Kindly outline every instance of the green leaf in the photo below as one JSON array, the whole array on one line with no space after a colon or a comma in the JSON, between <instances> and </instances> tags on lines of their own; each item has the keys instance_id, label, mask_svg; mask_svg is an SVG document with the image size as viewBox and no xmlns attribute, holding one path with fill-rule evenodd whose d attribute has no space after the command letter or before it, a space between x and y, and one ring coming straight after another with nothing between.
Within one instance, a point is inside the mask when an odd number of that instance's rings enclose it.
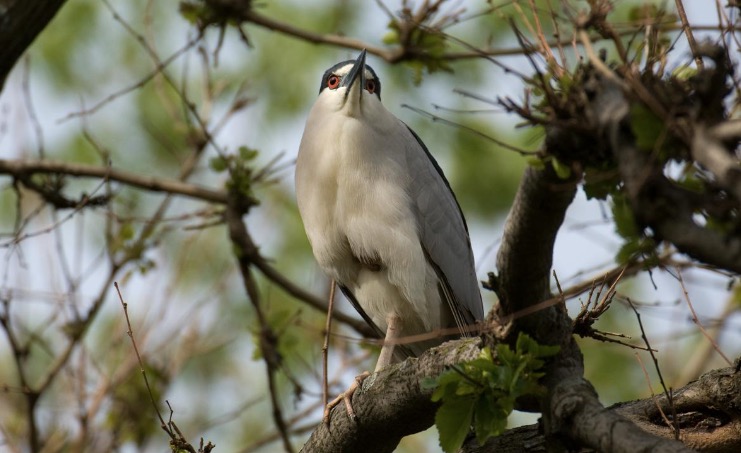
<instances>
[{"instance_id":1,"label":"green leaf","mask_svg":"<svg viewBox=\"0 0 741 453\"><path fill-rule=\"evenodd\" d=\"M633 103L630 109L630 121L632 130L636 138L636 145L643 150L650 151L654 149L659 138L665 134L665 125L657 116L646 107L641 104Z\"/></svg>"},{"instance_id":2,"label":"green leaf","mask_svg":"<svg viewBox=\"0 0 741 453\"><path fill-rule=\"evenodd\" d=\"M204 6L195 3L183 1L179 6L179 11L182 17L192 24L196 24L204 13Z\"/></svg>"},{"instance_id":3,"label":"green leaf","mask_svg":"<svg viewBox=\"0 0 741 453\"><path fill-rule=\"evenodd\" d=\"M258 150L250 148L246 146L240 146L239 149L239 155L242 160L247 161L254 159L259 154Z\"/></svg>"},{"instance_id":4,"label":"green leaf","mask_svg":"<svg viewBox=\"0 0 741 453\"><path fill-rule=\"evenodd\" d=\"M568 179L571 174L571 169L569 166L562 163L554 157L551 161L552 166L557 175L561 179Z\"/></svg>"},{"instance_id":5,"label":"green leaf","mask_svg":"<svg viewBox=\"0 0 741 453\"><path fill-rule=\"evenodd\" d=\"M389 31L383 35L382 39L381 39L384 44L389 45L394 45L399 43L399 35L397 30L391 30Z\"/></svg>"},{"instance_id":6,"label":"green leaf","mask_svg":"<svg viewBox=\"0 0 741 453\"><path fill-rule=\"evenodd\" d=\"M656 253L656 244L654 240L650 238L635 238L637 239L630 240L623 244L617 254L616 260L621 264L625 264L635 260L639 257L646 256L651 259L646 261L649 265L653 259L653 257Z\"/></svg>"},{"instance_id":7,"label":"green leaf","mask_svg":"<svg viewBox=\"0 0 741 453\"><path fill-rule=\"evenodd\" d=\"M522 333L518 336L514 350L506 344L496 345L496 355L488 348L483 348L476 359L453 367L434 379L426 380L422 385L429 386L437 384L432 396L432 401L442 401L435 418L441 445L446 452L457 450L464 440L472 423L479 443L483 443L489 437L501 434L506 427L508 415L513 411L516 399L526 394L541 395L544 390L537 380L544 375L537 371L545 364L542 359L556 354L559 350L559 346L540 345L533 339Z\"/></svg>"},{"instance_id":8,"label":"green leaf","mask_svg":"<svg viewBox=\"0 0 741 453\"><path fill-rule=\"evenodd\" d=\"M687 81L691 78L697 75L698 71L696 68L689 66L680 66L675 69L672 73L672 77L673 77L681 81Z\"/></svg>"},{"instance_id":9,"label":"green leaf","mask_svg":"<svg viewBox=\"0 0 741 453\"><path fill-rule=\"evenodd\" d=\"M621 194L615 194L612 198L612 213L615 224L616 232L623 238L631 240L640 237L640 233L636 223L632 209L627 199Z\"/></svg>"},{"instance_id":10,"label":"green leaf","mask_svg":"<svg viewBox=\"0 0 741 453\"><path fill-rule=\"evenodd\" d=\"M478 444L481 445L490 437L502 434L507 424L507 416L509 412L502 409L499 405L497 400L492 401L490 398L481 398L477 403L475 407L474 428Z\"/></svg>"},{"instance_id":11,"label":"green leaf","mask_svg":"<svg viewBox=\"0 0 741 453\"><path fill-rule=\"evenodd\" d=\"M732 303L736 305L737 307L741 307L741 285L737 283L733 286L731 297Z\"/></svg>"},{"instance_id":12,"label":"green leaf","mask_svg":"<svg viewBox=\"0 0 741 453\"><path fill-rule=\"evenodd\" d=\"M545 165L544 161L540 158L535 156L528 156L526 159L527 164L532 167L536 169L541 170L545 169Z\"/></svg>"},{"instance_id":13,"label":"green leaf","mask_svg":"<svg viewBox=\"0 0 741 453\"><path fill-rule=\"evenodd\" d=\"M461 447L470 429L474 406L476 398L458 398L444 404L438 409L435 418L435 422L438 428L440 439L440 445L445 452L455 452Z\"/></svg>"},{"instance_id":14,"label":"green leaf","mask_svg":"<svg viewBox=\"0 0 741 453\"><path fill-rule=\"evenodd\" d=\"M592 167L587 167L584 171L584 180L583 189L588 199L593 199L606 200L608 196L617 192L620 180L618 173L609 169L596 169Z\"/></svg>"},{"instance_id":15,"label":"green leaf","mask_svg":"<svg viewBox=\"0 0 741 453\"><path fill-rule=\"evenodd\" d=\"M221 156L217 156L209 159L209 167L213 170L217 172L223 172L228 168L228 164L227 159Z\"/></svg>"}]
</instances>

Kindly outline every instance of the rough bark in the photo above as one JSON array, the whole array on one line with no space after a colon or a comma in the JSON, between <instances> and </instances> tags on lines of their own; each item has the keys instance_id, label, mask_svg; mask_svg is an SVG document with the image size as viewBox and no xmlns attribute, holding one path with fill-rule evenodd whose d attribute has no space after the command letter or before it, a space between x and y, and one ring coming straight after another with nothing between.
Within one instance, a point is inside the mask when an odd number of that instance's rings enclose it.
<instances>
[{"instance_id":1,"label":"rough bark","mask_svg":"<svg viewBox=\"0 0 741 453\"><path fill-rule=\"evenodd\" d=\"M372 375L363 382L362 388L353 395L352 403L358 420L352 421L346 413L344 405L338 405L332 411L329 425L319 424L301 452L331 452L375 453L392 452L403 437L425 430L433 424L437 404L431 401L432 390L422 387L423 379L437 376L448 366L474 359L480 351L480 341L476 339L466 339L449 342L426 352L421 357L408 359Z\"/></svg>"},{"instance_id":2,"label":"rough bark","mask_svg":"<svg viewBox=\"0 0 741 453\"><path fill-rule=\"evenodd\" d=\"M679 437L686 446L703 452L722 453L741 452L741 373L737 373L731 368L712 370L686 386L675 391L673 400L674 409L664 396L617 404L607 409L612 412L616 412L645 431L669 439L674 437L674 431L667 426L658 409L660 407L665 414L679 422ZM529 451L546 451L547 441L542 432L542 427L536 424L513 429L501 436L490 440L482 446L474 446L465 450L470 453L481 453L488 452L509 453Z\"/></svg>"},{"instance_id":3,"label":"rough bark","mask_svg":"<svg viewBox=\"0 0 741 453\"><path fill-rule=\"evenodd\" d=\"M583 451L677 452L688 451L687 447L707 452L741 452L741 373L735 373L731 367L712 371L674 392L674 410L663 396L618 404L606 409L593 403L586 409L578 409L584 402L576 401L575 418L568 424L575 425L573 430L588 431L593 430L601 436L599 442ZM447 366L467 360L477 355L482 343L470 339L449 342L420 356L395 365L372 376L353 397L353 406L358 416L358 421L350 421L342 404L333 409L329 426L319 425L303 448L304 452L334 451L341 452L391 452L403 437L420 431L432 425L436 404L430 401L431 390L421 385L424 378L437 375ZM545 451L554 445L553 439L543 434L543 426L537 424L514 429L479 446L473 438L461 450L466 453L503 453ZM681 440L686 446L672 440L675 435L658 412L658 406L671 418L679 422ZM571 395L590 394L592 389L569 383L566 388L577 387ZM591 435L582 433L583 438Z\"/></svg>"},{"instance_id":4,"label":"rough bark","mask_svg":"<svg viewBox=\"0 0 741 453\"><path fill-rule=\"evenodd\" d=\"M7 76L24 52L53 18L67 0L9 0L2 3L0 14L0 90L1 92Z\"/></svg>"},{"instance_id":5,"label":"rough bark","mask_svg":"<svg viewBox=\"0 0 741 453\"><path fill-rule=\"evenodd\" d=\"M530 167L525 171L504 228L503 238L497 257L497 268L499 273L496 279L495 289L500 299L499 310L502 317L515 314L550 297L550 276L555 238L564 218L566 210L573 200L576 190L576 181L559 180L551 169L540 170ZM541 320L540 318L522 317L525 322ZM531 330L538 331L537 326L531 326Z\"/></svg>"},{"instance_id":6,"label":"rough bark","mask_svg":"<svg viewBox=\"0 0 741 453\"><path fill-rule=\"evenodd\" d=\"M605 411L590 383L583 378L582 356L571 334L572 322L562 306L545 307L533 313L528 313L538 302L550 298L549 283L554 241L567 209L573 198L575 186L561 182L551 170L527 169L506 224L497 263L500 273L494 286L500 298L499 317L504 320L513 315L517 329L529 334L542 343L561 345L560 354L547 365L543 383L549 391L547 397L540 402L545 434L549 449L556 451L570 445L592 448L602 451L623 452L646 451L688 451L681 443L657 438L641 430L634 424L614 412ZM518 313L527 313L519 318Z\"/></svg>"}]
</instances>

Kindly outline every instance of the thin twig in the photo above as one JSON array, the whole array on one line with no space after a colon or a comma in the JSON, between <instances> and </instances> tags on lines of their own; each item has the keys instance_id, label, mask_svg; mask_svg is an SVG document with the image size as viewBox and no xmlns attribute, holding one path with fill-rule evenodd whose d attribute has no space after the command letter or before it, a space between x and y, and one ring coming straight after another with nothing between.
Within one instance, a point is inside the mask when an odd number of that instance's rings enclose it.
<instances>
[{"instance_id":1,"label":"thin twig","mask_svg":"<svg viewBox=\"0 0 741 453\"><path fill-rule=\"evenodd\" d=\"M189 40L182 48L176 51L166 59L157 64L153 70L148 73L137 82L112 93L91 107L73 112L58 120L59 124L74 118L78 117L91 115L118 98L143 87L150 81L163 72L165 68L171 64L175 60L194 46L200 39L200 37Z\"/></svg>"},{"instance_id":2,"label":"thin twig","mask_svg":"<svg viewBox=\"0 0 741 453\"><path fill-rule=\"evenodd\" d=\"M651 347L641 320L641 315L635 307L630 298L626 298L626 300L633 311L637 319L643 340L651 357L665 395L672 410L674 423L668 425L674 432L676 439L679 439L679 427L676 423L677 419L676 414L676 408L674 404L671 389L666 387L659 365L658 360L655 355L654 351Z\"/></svg>"},{"instance_id":3,"label":"thin twig","mask_svg":"<svg viewBox=\"0 0 741 453\"><path fill-rule=\"evenodd\" d=\"M733 365L732 361L724 354L715 340L705 329L701 323L693 307L687 290L684 284L683 278L680 270L677 266L676 270L679 282L685 299L691 312L693 323L698 326L701 332L712 345L715 350L726 362L729 366Z\"/></svg>"},{"instance_id":4,"label":"thin twig","mask_svg":"<svg viewBox=\"0 0 741 453\"><path fill-rule=\"evenodd\" d=\"M132 329L128 312L128 304L124 301L118 283L118 281L113 283L122 306L127 326L127 332L126 332L130 339L140 367L140 371L142 375L153 407L161 424L161 428L170 434L171 434L163 418L153 394L145 369Z\"/></svg>"},{"instance_id":5,"label":"thin twig","mask_svg":"<svg viewBox=\"0 0 741 453\"><path fill-rule=\"evenodd\" d=\"M323 395L323 399L322 401L325 408L329 401L328 368L328 355L329 343L332 321L332 316L335 294L336 283L334 279L332 279L330 285L325 328L324 342L322 348L322 362L323 374L322 381Z\"/></svg>"},{"instance_id":6,"label":"thin twig","mask_svg":"<svg viewBox=\"0 0 741 453\"><path fill-rule=\"evenodd\" d=\"M684 8L683 1L681 0L675 0L676 9L682 23L682 29L685 34L698 70L703 70L704 66L702 58L698 49L697 43L695 39Z\"/></svg>"},{"instance_id":7,"label":"thin twig","mask_svg":"<svg viewBox=\"0 0 741 453\"><path fill-rule=\"evenodd\" d=\"M659 412L666 425L675 433L675 437L678 438L678 430L674 426L665 413L663 409L656 399L654 390L651 381L650 377L646 368L639 354L636 351L635 356L644 374L645 379L650 391L651 398Z\"/></svg>"}]
</instances>

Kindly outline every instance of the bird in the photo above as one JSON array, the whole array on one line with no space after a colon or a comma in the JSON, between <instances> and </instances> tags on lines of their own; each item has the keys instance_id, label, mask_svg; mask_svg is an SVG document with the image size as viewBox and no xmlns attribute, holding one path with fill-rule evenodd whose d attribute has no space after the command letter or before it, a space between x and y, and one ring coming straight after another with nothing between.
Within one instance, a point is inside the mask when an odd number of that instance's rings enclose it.
<instances>
[{"instance_id":1,"label":"bird","mask_svg":"<svg viewBox=\"0 0 741 453\"><path fill-rule=\"evenodd\" d=\"M459 204L441 168L417 134L381 104L381 82L376 73L366 62L366 49L356 59L336 63L323 74L318 96L308 115L296 160L295 185L297 204L313 254L320 268L335 281L346 297L379 338L384 339L375 372L407 357L415 356L453 336L471 336L484 315L467 225ZM416 337L423 341L407 342L403 338Z\"/></svg>"}]
</instances>

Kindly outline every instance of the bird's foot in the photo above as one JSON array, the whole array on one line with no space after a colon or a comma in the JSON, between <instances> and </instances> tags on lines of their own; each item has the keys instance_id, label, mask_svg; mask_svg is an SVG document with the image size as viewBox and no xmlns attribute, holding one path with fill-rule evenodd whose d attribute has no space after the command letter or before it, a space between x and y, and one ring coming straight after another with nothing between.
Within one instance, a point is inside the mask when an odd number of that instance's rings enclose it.
<instances>
[{"instance_id":1,"label":"bird's foot","mask_svg":"<svg viewBox=\"0 0 741 453\"><path fill-rule=\"evenodd\" d=\"M327 425L329 425L330 419L330 411L341 402L344 402L347 414L349 418L355 421L357 417L352 406L351 400L352 396L362 383L370 374L367 370L361 374L355 377L354 381L346 391L340 394L333 400L326 405L323 416L323 422Z\"/></svg>"}]
</instances>

